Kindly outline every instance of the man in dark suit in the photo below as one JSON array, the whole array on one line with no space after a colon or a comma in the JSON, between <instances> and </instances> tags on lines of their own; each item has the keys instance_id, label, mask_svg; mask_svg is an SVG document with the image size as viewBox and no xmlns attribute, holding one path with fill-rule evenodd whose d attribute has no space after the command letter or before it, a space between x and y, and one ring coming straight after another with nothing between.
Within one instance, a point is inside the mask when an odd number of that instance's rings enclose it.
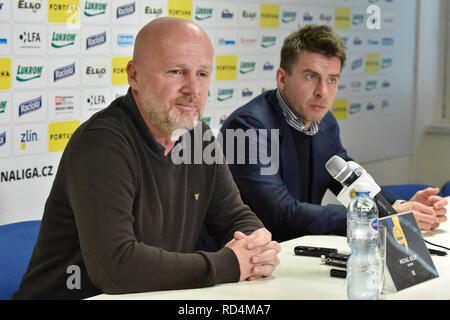
<instances>
[{"instance_id":1,"label":"man in dark suit","mask_svg":"<svg viewBox=\"0 0 450 320\"><path fill-rule=\"evenodd\" d=\"M234 179L240 190L243 199L261 219L275 240L282 241L309 234L331 234L346 235L346 207L339 205L319 205L327 188L338 194L342 186L329 175L325 168L325 163L334 155L338 155L347 161L351 160L341 143L338 122L329 110L337 92L339 78L346 56L342 39L326 26L307 26L291 34L285 39L281 53L281 63L276 75L277 89L265 92L231 114L224 123L221 129L223 150ZM421 229L433 229L446 219L444 206L447 201L435 195L440 189L429 188L418 192L409 202L393 205L397 211L413 211ZM382 195L391 203L396 200L396 196L382 189ZM239 146L241 141L245 141L245 147Z\"/></svg>"}]
</instances>

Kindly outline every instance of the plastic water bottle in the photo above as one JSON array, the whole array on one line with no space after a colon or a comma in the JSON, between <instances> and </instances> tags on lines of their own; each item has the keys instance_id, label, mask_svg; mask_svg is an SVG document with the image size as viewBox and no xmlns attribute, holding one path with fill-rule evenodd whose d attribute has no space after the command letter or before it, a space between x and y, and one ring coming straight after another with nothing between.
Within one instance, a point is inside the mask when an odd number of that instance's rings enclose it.
<instances>
[{"instance_id":1,"label":"plastic water bottle","mask_svg":"<svg viewBox=\"0 0 450 320\"><path fill-rule=\"evenodd\" d=\"M379 255L377 254L378 236L378 210L374 201L370 198L367 184L361 183L355 186L356 195L349 204L347 216L347 242L351 250L351 254L347 262L347 275L346 279L347 285L347 295L349 300L376 300L380 299L380 268Z\"/></svg>"}]
</instances>

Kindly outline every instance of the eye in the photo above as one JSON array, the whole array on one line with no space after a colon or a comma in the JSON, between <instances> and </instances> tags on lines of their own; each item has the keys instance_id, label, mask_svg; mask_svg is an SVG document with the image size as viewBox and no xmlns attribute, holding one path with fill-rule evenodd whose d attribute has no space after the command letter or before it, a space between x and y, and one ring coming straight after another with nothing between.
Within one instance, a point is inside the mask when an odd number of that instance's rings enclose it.
<instances>
[{"instance_id":1,"label":"eye","mask_svg":"<svg viewBox=\"0 0 450 320\"><path fill-rule=\"evenodd\" d=\"M334 84L338 82L338 79L336 78L329 78L328 81L329 83Z\"/></svg>"},{"instance_id":2,"label":"eye","mask_svg":"<svg viewBox=\"0 0 450 320\"><path fill-rule=\"evenodd\" d=\"M198 74L200 78L205 79L209 77L209 74L206 72L199 72Z\"/></svg>"},{"instance_id":3,"label":"eye","mask_svg":"<svg viewBox=\"0 0 450 320\"><path fill-rule=\"evenodd\" d=\"M174 70L169 70L168 73L169 75L177 77L181 76L183 73L183 71L179 69L172 69Z\"/></svg>"},{"instance_id":4,"label":"eye","mask_svg":"<svg viewBox=\"0 0 450 320\"><path fill-rule=\"evenodd\" d=\"M315 80L316 78L317 77L313 74L307 74L306 77L307 80Z\"/></svg>"}]
</instances>

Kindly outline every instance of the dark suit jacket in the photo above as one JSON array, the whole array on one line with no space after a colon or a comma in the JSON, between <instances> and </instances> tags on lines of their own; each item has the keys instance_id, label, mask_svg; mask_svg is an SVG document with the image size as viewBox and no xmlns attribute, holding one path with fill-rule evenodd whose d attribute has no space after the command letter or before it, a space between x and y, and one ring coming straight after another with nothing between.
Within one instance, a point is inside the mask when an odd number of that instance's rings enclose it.
<instances>
[{"instance_id":1,"label":"dark suit jacket","mask_svg":"<svg viewBox=\"0 0 450 320\"><path fill-rule=\"evenodd\" d=\"M311 147L310 182L310 203L300 202L301 188L299 168L302 164L299 159L293 135L278 104L275 91L267 91L232 113L224 123L221 129L224 155L231 151L231 146L227 144L226 129L250 129L279 130L279 156L271 160L278 161L279 169L274 175L261 175L261 169L276 166L273 161L269 166L266 159L258 159L257 163L249 163L251 159L246 155L244 164L237 164L238 151L235 142L234 149L234 159L227 161L234 179L237 184L243 199L259 217L267 228L272 234L274 240L282 241L305 235L324 234L346 235L346 208L341 205L332 204L324 206L319 205L327 188L338 194L342 188L341 184L332 178L325 168L325 163L334 155L338 155L347 161L351 160L341 143L338 124L333 114L329 111L319 124L319 132L312 137ZM246 139L246 153L256 144L261 148L270 150L266 155L276 154L277 150L271 150L270 133L267 133L268 141L259 135L257 141ZM389 197L388 201L393 199Z\"/></svg>"}]
</instances>

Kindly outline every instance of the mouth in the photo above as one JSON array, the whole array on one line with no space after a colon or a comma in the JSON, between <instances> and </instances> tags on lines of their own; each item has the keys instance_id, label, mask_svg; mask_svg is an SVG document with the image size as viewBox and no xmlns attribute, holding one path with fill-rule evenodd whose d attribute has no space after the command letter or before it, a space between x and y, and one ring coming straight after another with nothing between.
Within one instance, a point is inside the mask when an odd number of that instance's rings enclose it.
<instances>
[{"instance_id":1,"label":"mouth","mask_svg":"<svg viewBox=\"0 0 450 320\"><path fill-rule=\"evenodd\" d=\"M192 104L193 103L176 102L174 105L178 108L184 111L195 111L199 108L198 105Z\"/></svg>"},{"instance_id":2,"label":"mouth","mask_svg":"<svg viewBox=\"0 0 450 320\"><path fill-rule=\"evenodd\" d=\"M318 112L326 110L327 108L326 106L319 104L310 104L310 108L314 110L314 111L318 111Z\"/></svg>"}]
</instances>

